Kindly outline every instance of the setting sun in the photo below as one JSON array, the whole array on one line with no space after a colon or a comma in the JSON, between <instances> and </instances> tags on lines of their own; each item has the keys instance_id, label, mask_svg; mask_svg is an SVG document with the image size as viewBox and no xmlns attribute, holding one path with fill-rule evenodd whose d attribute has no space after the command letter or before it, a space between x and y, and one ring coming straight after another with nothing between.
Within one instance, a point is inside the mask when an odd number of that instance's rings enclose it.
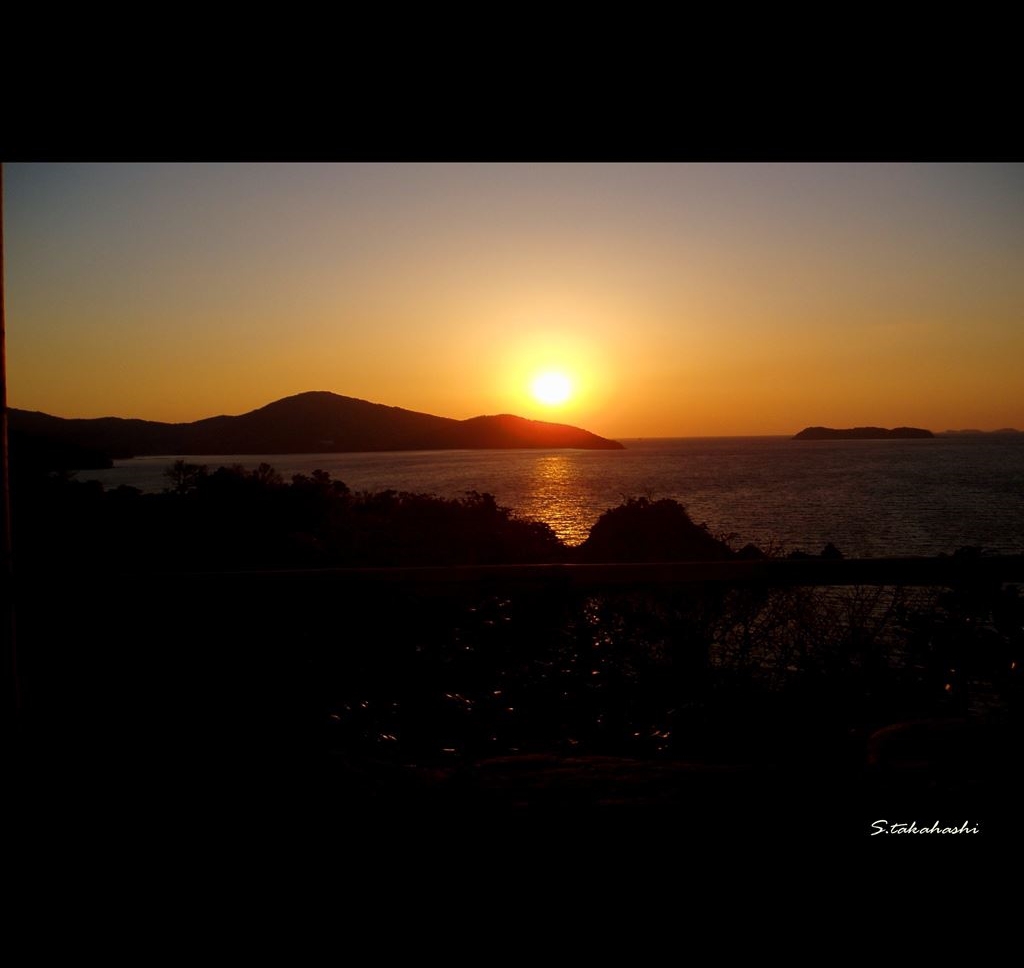
<instances>
[{"instance_id":1,"label":"setting sun","mask_svg":"<svg viewBox=\"0 0 1024 968\"><path fill-rule=\"evenodd\" d=\"M539 375L532 381L531 388L532 394L537 401L549 405L556 405L566 402L572 394L572 384L565 374L555 371L549 371Z\"/></svg>"}]
</instances>

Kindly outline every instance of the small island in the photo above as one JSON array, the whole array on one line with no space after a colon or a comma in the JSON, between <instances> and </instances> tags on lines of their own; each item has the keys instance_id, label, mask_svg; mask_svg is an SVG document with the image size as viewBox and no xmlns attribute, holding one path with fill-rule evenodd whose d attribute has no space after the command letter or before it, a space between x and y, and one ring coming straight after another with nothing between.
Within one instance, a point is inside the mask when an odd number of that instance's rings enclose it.
<instances>
[{"instance_id":1,"label":"small island","mask_svg":"<svg viewBox=\"0 0 1024 968\"><path fill-rule=\"evenodd\" d=\"M1015 428L1006 427L988 431L977 429L948 429L942 432L940 436L992 436L1015 435L1021 434L1023 432Z\"/></svg>"},{"instance_id":2,"label":"small island","mask_svg":"<svg viewBox=\"0 0 1024 968\"><path fill-rule=\"evenodd\" d=\"M842 429L836 429L817 426L806 428L795 435L793 440L867 439L908 439L933 438L934 434L930 431L925 429L909 427L899 427L891 429L876 427L858 427Z\"/></svg>"}]
</instances>

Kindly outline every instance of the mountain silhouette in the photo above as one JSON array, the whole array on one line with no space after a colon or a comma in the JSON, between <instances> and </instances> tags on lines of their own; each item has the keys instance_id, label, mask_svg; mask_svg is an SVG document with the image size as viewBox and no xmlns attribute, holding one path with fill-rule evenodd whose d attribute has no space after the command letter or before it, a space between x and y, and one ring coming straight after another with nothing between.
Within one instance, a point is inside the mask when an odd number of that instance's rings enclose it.
<instances>
[{"instance_id":1,"label":"mountain silhouette","mask_svg":"<svg viewBox=\"0 0 1024 968\"><path fill-rule=\"evenodd\" d=\"M312 391L285 398L239 416L215 416L189 423L174 424L124 418L65 419L38 412L10 409L9 416L12 437L46 441L48 445L84 449L117 458L171 454L220 455L412 450L539 448L620 449L624 445L573 426L531 420L507 414L458 420L393 407L322 391Z\"/></svg>"}]
</instances>

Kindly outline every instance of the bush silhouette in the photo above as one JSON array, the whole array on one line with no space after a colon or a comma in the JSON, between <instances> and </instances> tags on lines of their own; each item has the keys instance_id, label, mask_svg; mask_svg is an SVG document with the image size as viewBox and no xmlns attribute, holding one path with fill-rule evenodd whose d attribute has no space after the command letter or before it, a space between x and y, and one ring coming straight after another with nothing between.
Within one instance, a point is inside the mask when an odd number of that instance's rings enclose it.
<instances>
[{"instance_id":1,"label":"bush silhouette","mask_svg":"<svg viewBox=\"0 0 1024 968\"><path fill-rule=\"evenodd\" d=\"M172 492L179 494L185 494L195 489L207 474L207 466L189 463L181 458L165 469L164 474L168 481Z\"/></svg>"},{"instance_id":2,"label":"bush silhouette","mask_svg":"<svg viewBox=\"0 0 1024 968\"><path fill-rule=\"evenodd\" d=\"M632 562L648 561L723 560L735 557L727 545L711 536L705 526L693 522L682 505L671 499L652 501L644 497L628 499L624 504L605 512L594 525L587 539L579 548L582 560Z\"/></svg>"}]
</instances>

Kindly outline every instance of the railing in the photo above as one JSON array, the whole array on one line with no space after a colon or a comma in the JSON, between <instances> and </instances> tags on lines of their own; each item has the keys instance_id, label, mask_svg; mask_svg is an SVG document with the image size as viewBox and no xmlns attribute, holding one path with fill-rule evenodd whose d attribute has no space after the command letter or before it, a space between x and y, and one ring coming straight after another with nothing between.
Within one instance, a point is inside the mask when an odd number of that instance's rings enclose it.
<instances>
[{"instance_id":1,"label":"railing","mask_svg":"<svg viewBox=\"0 0 1024 968\"><path fill-rule=\"evenodd\" d=\"M250 571L205 573L201 571L160 576L161 581L179 582L252 583L254 587L269 584L354 582L380 585L489 583L514 585L544 583L577 589L625 586L692 584L696 583L755 584L770 586L924 585L945 586L1024 580L1024 555L1007 556L959 555L952 556L857 559L796 558L688 562L483 565L336 568L311 570Z\"/></svg>"}]
</instances>

